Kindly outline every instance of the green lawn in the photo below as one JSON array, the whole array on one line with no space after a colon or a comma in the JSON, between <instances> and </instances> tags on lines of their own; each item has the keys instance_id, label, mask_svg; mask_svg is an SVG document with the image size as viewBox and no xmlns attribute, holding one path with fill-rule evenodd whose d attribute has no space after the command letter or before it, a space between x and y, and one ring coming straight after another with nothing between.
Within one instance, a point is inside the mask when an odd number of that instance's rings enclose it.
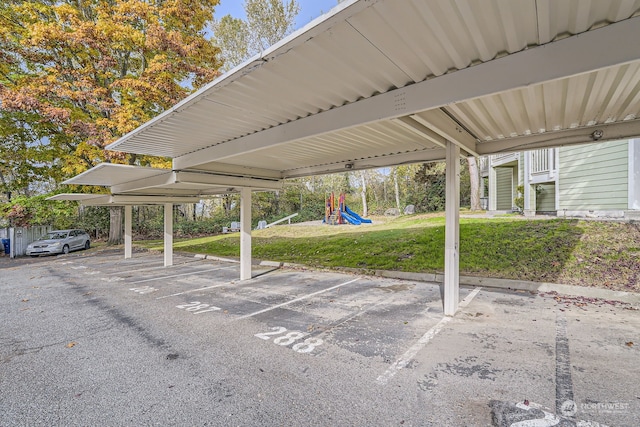
<instances>
[{"instance_id":1,"label":"green lawn","mask_svg":"<svg viewBox=\"0 0 640 427\"><path fill-rule=\"evenodd\" d=\"M530 220L517 216L495 218L462 218L460 222L460 274L491 277L553 282L640 292L640 225L627 223L555 219L547 220ZM412 272L442 272L444 263L444 218L442 214L406 216L394 219L378 218L375 225L351 226L279 226L253 232L253 258L303 264L308 266L329 268L342 267L394 270ZM192 239L179 239L174 242L175 250L224 256L239 257L239 233ZM136 242L150 249L162 250L162 241Z\"/></svg>"}]
</instances>

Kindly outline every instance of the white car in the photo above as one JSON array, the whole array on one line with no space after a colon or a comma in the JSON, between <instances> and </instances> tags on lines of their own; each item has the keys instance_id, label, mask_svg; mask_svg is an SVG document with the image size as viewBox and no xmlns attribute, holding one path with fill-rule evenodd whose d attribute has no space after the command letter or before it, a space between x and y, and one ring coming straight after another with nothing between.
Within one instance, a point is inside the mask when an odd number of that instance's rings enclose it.
<instances>
[{"instance_id":1,"label":"white car","mask_svg":"<svg viewBox=\"0 0 640 427\"><path fill-rule=\"evenodd\" d=\"M85 231L78 229L72 229L70 230L56 230L48 233L40 239L29 244L26 250L26 255L33 257L49 254L66 254L73 250L90 249L90 237Z\"/></svg>"}]
</instances>

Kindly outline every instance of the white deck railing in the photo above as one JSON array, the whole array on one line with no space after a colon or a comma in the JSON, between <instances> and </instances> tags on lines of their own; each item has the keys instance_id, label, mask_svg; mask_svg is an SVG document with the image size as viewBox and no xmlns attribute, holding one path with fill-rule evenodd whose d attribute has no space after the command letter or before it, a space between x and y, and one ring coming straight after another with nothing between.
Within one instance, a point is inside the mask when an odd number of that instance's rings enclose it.
<instances>
[{"instance_id":1,"label":"white deck railing","mask_svg":"<svg viewBox=\"0 0 640 427\"><path fill-rule=\"evenodd\" d=\"M529 180L531 184L553 181L556 179L557 175L558 162L556 149L550 148L552 149L542 149L530 151L528 154L529 158Z\"/></svg>"},{"instance_id":2,"label":"white deck railing","mask_svg":"<svg viewBox=\"0 0 640 427\"><path fill-rule=\"evenodd\" d=\"M556 166L555 149L538 149L530 152L530 170L531 174L535 174L548 173L552 172L556 170Z\"/></svg>"}]
</instances>

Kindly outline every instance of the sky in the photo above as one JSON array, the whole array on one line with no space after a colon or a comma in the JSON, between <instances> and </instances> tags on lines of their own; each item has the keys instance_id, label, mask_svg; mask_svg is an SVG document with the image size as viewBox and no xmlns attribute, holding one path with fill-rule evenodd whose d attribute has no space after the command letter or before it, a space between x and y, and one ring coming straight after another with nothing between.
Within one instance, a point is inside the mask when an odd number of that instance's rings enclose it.
<instances>
[{"instance_id":1,"label":"sky","mask_svg":"<svg viewBox=\"0 0 640 427\"><path fill-rule=\"evenodd\" d=\"M337 0L297 0L300 7L300 11L296 18L295 30L296 29L300 28L308 23L322 14L327 12L337 5ZM244 10L243 8L244 0L220 0L220 4L216 7L215 14L215 18L218 19L228 14L229 14L237 18L245 18Z\"/></svg>"}]
</instances>

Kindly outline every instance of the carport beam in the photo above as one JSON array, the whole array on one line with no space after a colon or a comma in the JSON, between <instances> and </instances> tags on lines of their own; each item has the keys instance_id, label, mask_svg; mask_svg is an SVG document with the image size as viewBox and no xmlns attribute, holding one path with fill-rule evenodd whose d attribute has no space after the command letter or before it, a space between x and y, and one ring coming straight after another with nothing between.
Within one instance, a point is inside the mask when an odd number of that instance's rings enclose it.
<instances>
[{"instance_id":1,"label":"carport beam","mask_svg":"<svg viewBox=\"0 0 640 427\"><path fill-rule=\"evenodd\" d=\"M444 314L447 316L452 316L457 312L459 301L459 219L460 197L460 150L459 146L447 140L446 149L446 201L445 212L446 216L445 235L445 260L444 283Z\"/></svg>"},{"instance_id":2,"label":"carport beam","mask_svg":"<svg viewBox=\"0 0 640 427\"><path fill-rule=\"evenodd\" d=\"M124 258L128 259L132 258L132 206L127 204L124 208Z\"/></svg>"},{"instance_id":3,"label":"carport beam","mask_svg":"<svg viewBox=\"0 0 640 427\"><path fill-rule=\"evenodd\" d=\"M251 201L252 197L251 188L242 188L240 192L241 197L240 210L240 280L246 280L251 279L252 275L251 267L252 253L251 228Z\"/></svg>"},{"instance_id":4,"label":"carport beam","mask_svg":"<svg viewBox=\"0 0 640 427\"><path fill-rule=\"evenodd\" d=\"M173 266L173 203L165 203L164 206L164 267Z\"/></svg>"}]
</instances>

